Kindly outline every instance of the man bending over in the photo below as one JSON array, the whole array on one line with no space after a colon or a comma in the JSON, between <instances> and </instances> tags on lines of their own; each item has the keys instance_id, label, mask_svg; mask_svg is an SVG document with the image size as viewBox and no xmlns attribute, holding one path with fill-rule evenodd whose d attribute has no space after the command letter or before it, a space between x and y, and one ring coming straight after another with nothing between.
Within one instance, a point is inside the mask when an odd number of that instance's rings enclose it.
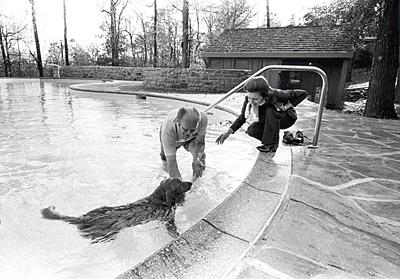
<instances>
[{"instance_id":1,"label":"man bending over","mask_svg":"<svg viewBox=\"0 0 400 279\"><path fill-rule=\"evenodd\" d=\"M178 109L175 109L168 113L161 127L160 135L161 147L161 151L160 155L164 165L170 177L181 177L176 158L176 150L182 146L193 155L192 165L193 173L193 179L201 177L205 168L205 138L208 122L207 115L203 112L199 112L195 107L183 107Z\"/></svg>"}]
</instances>

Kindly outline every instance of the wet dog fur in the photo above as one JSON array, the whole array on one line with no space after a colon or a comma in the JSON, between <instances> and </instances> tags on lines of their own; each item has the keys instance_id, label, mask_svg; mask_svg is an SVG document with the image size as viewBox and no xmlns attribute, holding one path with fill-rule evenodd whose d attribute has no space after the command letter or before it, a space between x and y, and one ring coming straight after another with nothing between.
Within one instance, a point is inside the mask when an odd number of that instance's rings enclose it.
<instances>
[{"instance_id":1,"label":"wet dog fur","mask_svg":"<svg viewBox=\"0 0 400 279\"><path fill-rule=\"evenodd\" d=\"M121 229L146 223L154 220L158 220L164 222L169 233L174 236L178 235L174 221L175 210L177 205L181 205L185 198L185 193L191 189L192 183L182 181L178 178L169 178L162 181L152 194L135 202L120 206L112 207L101 207L93 210L79 217L74 217L60 214L56 211L54 206L50 206L41 210L43 218L55 220L62 220L77 226L82 236L91 239L92 243L108 241L114 239L116 235Z\"/></svg>"}]
</instances>

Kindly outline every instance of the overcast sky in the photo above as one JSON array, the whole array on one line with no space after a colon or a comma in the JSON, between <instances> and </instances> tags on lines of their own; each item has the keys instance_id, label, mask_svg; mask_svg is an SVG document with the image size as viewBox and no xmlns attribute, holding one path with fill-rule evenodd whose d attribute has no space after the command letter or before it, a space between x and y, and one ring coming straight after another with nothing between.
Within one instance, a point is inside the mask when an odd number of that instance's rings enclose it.
<instances>
[{"instance_id":1,"label":"overcast sky","mask_svg":"<svg viewBox=\"0 0 400 279\"><path fill-rule=\"evenodd\" d=\"M66 0L67 8L68 35L69 39L75 39L80 45L87 45L92 42L96 41L96 35L100 34L99 26L103 15L100 10L106 0ZM35 0L40 40L46 43L57 41L61 41L63 37L63 19L62 0ZM296 19L302 17L310 7L332 1L333 0L270 0L270 12L275 13L283 26L287 25L293 14ZM31 25L31 12L28 0L0 0L1 9L0 14L20 19ZM257 27L263 23L263 18L266 12L266 0L248 0L248 3L254 7L254 11L258 13L249 27ZM148 11L149 16L152 12L152 7L146 6L152 4L154 0L129 0L134 4L135 8L144 12ZM159 7L168 5L172 1L162 0L157 1ZM212 3L213 0L201 0L202 2L209 1ZM180 3L178 0L173 1Z\"/></svg>"}]
</instances>

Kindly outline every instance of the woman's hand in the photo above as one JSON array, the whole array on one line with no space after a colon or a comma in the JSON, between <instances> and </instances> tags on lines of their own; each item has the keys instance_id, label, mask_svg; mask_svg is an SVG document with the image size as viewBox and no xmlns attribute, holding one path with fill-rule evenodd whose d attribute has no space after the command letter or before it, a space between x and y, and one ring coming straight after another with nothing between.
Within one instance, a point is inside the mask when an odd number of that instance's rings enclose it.
<instances>
[{"instance_id":1,"label":"woman's hand","mask_svg":"<svg viewBox=\"0 0 400 279\"><path fill-rule=\"evenodd\" d=\"M219 144L223 144L226 139L233 133L233 131L230 127L227 132L223 133L219 136L218 137L216 140L216 143Z\"/></svg>"}]
</instances>

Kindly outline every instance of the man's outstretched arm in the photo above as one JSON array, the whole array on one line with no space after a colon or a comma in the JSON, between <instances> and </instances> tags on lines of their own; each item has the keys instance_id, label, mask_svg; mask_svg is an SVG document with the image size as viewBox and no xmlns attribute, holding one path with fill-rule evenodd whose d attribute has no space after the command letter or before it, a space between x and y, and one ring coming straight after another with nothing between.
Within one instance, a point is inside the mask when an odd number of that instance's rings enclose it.
<instances>
[{"instance_id":1,"label":"man's outstretched arm","mask_svg":"<svg viewBox=\"0 0 400 279\"><path fill-rule=\"evenodd\" d=\"M197 137L195 140L195 144L194 149L192 154L193 158L192 166L194 179L202 176L205 167L203 162L200 160L202 156L205 149L205 135L204 135Z\"/></svg>"},{"instance_id":2,"label":"man's outstretched arm","mask_svg":"<svg viewBox=\"0 0 400 279\"><path fill-rule=\"evenodd\" d=\"M200 136L195 139L195 143L193 153L193 161L200 159L205 149L205 135L201 135L203 136Z\"/></svg>"},{"instance_id":3,"label":"man's outstretched arm","mask_svg":"<svg viewBox=\"0 0 400 279\"><path fill-rule=\"evenodd\" d=\"M177 160L176 159L176 155L172 155L170 156L166 156L167 164L167 171L170 177L176 177L181 178L181 176L180 172L178 168Z\"/></svg>"}]
</instances>

